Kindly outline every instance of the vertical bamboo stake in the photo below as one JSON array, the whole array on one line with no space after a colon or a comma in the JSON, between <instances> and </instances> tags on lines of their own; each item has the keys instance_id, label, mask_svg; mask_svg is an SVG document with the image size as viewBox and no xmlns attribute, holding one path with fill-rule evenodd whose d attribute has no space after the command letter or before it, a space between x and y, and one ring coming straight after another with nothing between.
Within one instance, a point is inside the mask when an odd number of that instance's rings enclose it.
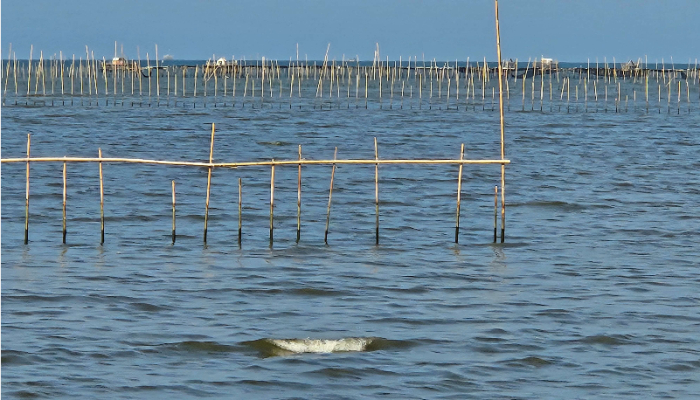
<instances>
[{"instance_id":1,"label":"vertical bamboo stake","mask_svg":"<svg viewBox=\"0 0 700 400\"><path fill-rule=\"evenodd\" d=\"M499 70L499 92L500 120L500 125L501 135L500 139L501 147L501 159L505 160L505 145L504 136L505 128L504 115L502 87L503 87L502 80L501 48L500 45L500 33L498 13L498 0L495 0L496 27L497 41L497 47ZM505 164L501 164L501 207L502 205L501 214L501 242L503 243L505 239Z\"/></svg>"},{"instance_id":2,"label":"vertical bamboo stake","mask_svg":"<svg viewBox=\"0 0 700 400\"><path fill-rule=\"evenodd\" d=\"M459 237L460 212L461 203L462 181L463 164L461 162L459 165L458 183L457 194L456 223L455 232L455 243L458 243ZM464 144L462 143L461 147L460 156L460 160L464 160Z\"/></svg>"},{"instance_id":3,"label":"vertical bamboo stake","mask_svg":"<svg viewBox=\"0 0 700 400\"><path fill-rule=\"evenodd\" d=\"M375 223L375 244L378 245L379 243L379 207L378 184L378 162L375 165L375 214L376 218ZM378 148L377 141L376 137L374 138L375 154L375 160L378 161Z\"/></svg>"},{"instance_id":4,"label":"vertical bamboo stake","mask_svg":"<svg viewBox=\"0 0 700 400\"><path fill-rule=\"evenodd\" d=\"M274 190L275 170L275 166L274 163L271 167L271 180L270 203L270 247L273 243L273 232L274 228L273 223L274 198ZM274 158L272 161L274 162Z\"/></svg>"},{"instance_id":5,"label":"vertical bamboo stake","mask_svg":"<svg viewBox=\"0 0 700 400\"><path fill-rule=\"evenodd\" d=\"M172 180L172 243L174 244L176 240L176 199L175 180Z\"/></svg>"},{"instance_id":6,"label":"vertical bamboo stake","mask_svg":"<svg viewBox=\"0 0 700 400\"><path fill-rule=\"evenodd\" d=\"M239 246L241 245L242 237L242 180L240 177L238 180L238 215L238 242Z\"/></svg>"},{"instance_id":7,"label":"vertical bamboo stake","mask_svg":"<svg viewBox=\"0 0 700 400\"><path fill-rule=\"evenodd\" d=\"M208 175L207 186L206 199L205 210L204 229L203 240L206 244L207 236L208 219L209 207L210 193L212 173L213 167L210 166L208 169ZM213 161L214 136L215 134L215 125L216 124L212 123L212 127L210 145L210 152L209 163L211 164Z\"/></svg>"},{"instance_id":8,"label":"vertical bamboo stake","mask_svg":"<svg viewBox=\"0 0 700 400\"><path fill-rule=\"evenodd\" d=\"M302 167L301 162L298 166L298 188L297 211L297 235L296 239L297 243L300 241L301 221L300 214L301 216L301 187L302 177L301 173ZM302 161L302 147L303 146L299 145L299 160ZM295 77L292 75L292 79Z\"/></svg>"},{"instance_id":9,"label":"vertical bamboo stake","mask_svg":"<svg viewBox=\"0 0 700 400\"><path fill-rule=\"evenodd\" d=\"M496 243L497 241L497 233L498 201L498 185L494 185L494 225L493 238L493 242Z\"/></svg>"},{"instance_id":10,"label":"vertical bamboo stake","mask_svg":"<svg viewBox=\"0 0 700 400\"><path fill-rule=\"evenodd\" d=\"M104 228L104 197L103 174L102 163L100 160L99 164L99 168L100 190L100 202L101 224L101 239L100 244L102 245L104 242L105 231ZM98 157L102 159L102 153L101 148L98 148Z\"/></svg>"},{"instance_id":11,"label":"vertical bamboo stake","mask_svg":"<svg viewBox=\"0 0 700 400\"><path fill-rule=\"evenodd\" d=\"M324 241L327 245L327 239L328 235L330 218L331 204L333 186L335 170L336 170L336 164L334 163L332 167L331 181L330 184L329 198L327 212L327 218L325 232L324 237ZM334 160L336 160L337 156L337 146L335 149L334 156Z\"/></svg>"},{"instance_id":12,"label":"vertical bamboo stake","mask_svg":"<svg viewBox=\"0 0 700 400\"><path fill-rule=\"evenodd\" d=\"M63 191L62 214L62 241L64 245L66 242L67 231L66 226L66 214L67 192L67 173L66 168L67 164L64 160L63 167Z\"/></svg>"},{"instance_id":13,"label":"vertical bamboo stake","mask_svg":"<svg viewBox=\"0 0 700 400\"><path fill-rule=\"evenodd\" d=\"M28 232L29 210L29 198L30 188L29 184L30 180L30 164L29 162L30 154L31 134L27 134L27 152L26 175L26 185L25 208L25 228L24 243L28 245Z\"/></svg>"}]
</instances>

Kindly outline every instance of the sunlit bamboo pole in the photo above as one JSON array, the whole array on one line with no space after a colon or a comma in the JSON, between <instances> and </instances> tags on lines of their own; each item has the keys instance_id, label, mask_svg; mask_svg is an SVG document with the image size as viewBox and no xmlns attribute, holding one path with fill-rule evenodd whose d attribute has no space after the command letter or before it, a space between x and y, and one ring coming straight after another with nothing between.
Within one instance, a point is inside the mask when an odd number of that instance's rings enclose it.
<instances>
[{"instance_id":1,"label":"sunlit bamboo pole","mask_svg":"<svg viewBox=\"0 0 700 400\"><path fill-rule=\"evenodd\" d=\"M176 199L175 180L172 180L172 243L174 244L176 240Z\"/></svg>"},{"instance_id":2,"label":"sunlit bamboo pole","mask_svg":"<svg viewBox=\"0 0 700 400\"><path fill-rule=\"evenodd\" d=\"M209 210L210 192L213 167L209 165L208 172L207 186L206 197L205 212L204 227L203 240L206 244L207 238L208 218ZM211 137L210 142L210 149L209 164L211 165L213 162L214 134L215 136L215 125L216 124L212 123Z\"/></svg>"},{"instance_id":3,"label":"sunlit bamboo pole","mask_svg":"<svg viewBox=\"0 0 700 400\"><path fill-rule=\"evenodd\" d=\"M498 0L495 0L496 33L497 41L497 48L499 71L499 95L500 117L500 128L501 134L500 138L501 150L501 159L505 159L505 126L503 100L502 66L501 59L500 32L498 12ZM505 162L501 166L501 242L503 243L505 239Z\"/></svg>"},{"instance_id":4,"label":"sunlit bamboo pole","mask_svg":"<svg viewBox=\"0 0 700 400\"><path fill-rule=\"evenodd\" d=\"M296 238L297 244L300 240L301 224L301 194L302 172L302 166L299 162L298 169L298 185L297 208L297 233ZM302 147L300 144L298 149L299 155L299 160L302 161ZM295 77L292 75L292 79Z\"/></svg>"},{"instance_id":5,"label":"sunlit bamboo pole","mask_svg":"<svg viewBox=\"0 0 700 400\"><path fill-rule=\"evenodd\" d=\"M327 243L327 239L328 235L330 218L331 204L333 187L335 170L336 170L336 164L334 163L332 167L332 171L330 184L329 197L328 205L327 210L327 216L325 232L324 237L324 243L328 244ZM337 157L337 146L334 153L334 161Z\"/></svg>"},{"instance_id":6,"label":"sunlit bamboo pole","mask_svg":"<svg viewBox=\"0 0 700 400\"><path fill-rule=\"evenodd\" d=\"M422 165L431 164L435 165L452 164L509 164L511 160L503 159L467 160L451 159L383 159L378 160L372 159L322 160L283 160L261 161L239 162L219 162L215 163L201 162L175 161L141 159L121 158L58 157L35 157L33 158L22 157L18 158L6 158L0 160L1 163L36 162L94 162L140 164L205 167L209 167L220 168L220 167L231 168L255 166L288 165L324 165L341 164L345 165L356 164L360 165L375 164L413 164Z\"/></svg>"},{"instance_id":7,"label":"sunlit bamboo pole","mask_svg":"<svg viewBox=\"0 0 700 400\"><path fill-rule=\"evenodd\" d=\"M26 184L25 207L25 226L24 243L28 245L28 233L29 211L29 204L30 182L30 164L29 160L30 156L31 134L27 134L27 151L26 174Z\"/></svg>"},{"instance_id":8,"label":"sunlit bamboo pole","mask_svg":"<svg viewBox=\"0 0 700 400\"><path fill-rule=\"evenodd\" d=\"M377 163L375 163L375 223L375 244L378 245L379 243L379 209L378 172L378 149L377 140L375 136L374 140L375 154L375 160L377 160Z\"/></svg>"},{"instance_id":9,"label":"sunlit bamboo pole","mask_svg":"<svg viewBox=\"0 0 700 400\"><path fill-rule=\"evenodd\" d=\"M242 239L242 178L239 178L238 181L238 243L240 246Z\"/></svg>"},{"instance_id":10,"label":"sunlit bamboo pole","mask_svg":"<svg viewBox=\"0 0 700 400\"><path fill-rule=\"evenodd\" d=\"M462 184L462 178L463 166L461 163L459 166L458 181L457 196L456 215L455 238L455 243L458 243L459 237L460 215L461 200ZM462 142L460 153L460 159L464 159L464 145Z\"/></svg>"},{"instance_id":11,"label":"sunlit bamboo pole","mask_svg":"<svg viewBox=\"0 0 700 400\"><path fill-rule=\"evenodd\" d=\"M62 213L62 241L64 245L66 242L67 231L66 222L66 215L67 193L67 164L65 161L63 164L63 190Z\"/></svg>"},{"instance_id":12,"label":"sunlit bamboo pole","mask_svg":"<svg viewBox=\"0 0 700 400\"><path fill-rule=\"evenodd\" d=\"M99 162L99 170L100 192L100 203L101 225L101 239L100 244L104 244L105 228L104 229L105 224L104 213L104 194L103 175L102 162ZM102 153L101 148L98 148L98 154L99 158L102 158Z\"/></svg>"},{"instance_id":13,"label":"sunlit bamboo pole","mask_svg":"<svg viewBox=\"0 0 700 400\"><path fill-rule=\"evenodd\" d=\"M271 184L270 193L270 213L269 217L270 229L270 244L272 247L273 241L273 233L274 227L273 223L274 201L274 193L275 171L275 165L271 165Z\"/></svg>"}]
</instances>

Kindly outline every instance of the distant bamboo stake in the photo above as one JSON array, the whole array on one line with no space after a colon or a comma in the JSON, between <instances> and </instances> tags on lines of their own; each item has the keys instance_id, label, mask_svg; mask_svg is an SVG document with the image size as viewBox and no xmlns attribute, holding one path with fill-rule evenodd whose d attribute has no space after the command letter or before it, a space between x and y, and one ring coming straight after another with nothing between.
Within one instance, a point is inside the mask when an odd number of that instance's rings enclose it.
<instances>
[{"instance_id":1,"label":"distant bamboo stake","mask_svg":"<svg viewBox=\"0 0 700 400\"><path fill-rule=\"evenodd\" d=\"M274 228L273 221L274 197L274 191L275 169L275 165L271 165L271 180L270 203L270 245L272 245L273 241L273 232Z\"/></svg>"},{"instance_id":2,"label":"distant bamboo stake","mask_svg":"<svg viewBox=\"0 0 700 400\"><path fill-rule=\"evenodd\" d=\"M27 152L26 175L26 185L25 208L25 228L24 243L28 245L28 232L29 210L30 176L30 164L29 162L30 154L31 134L27 134Z\"/></svg>"},{"instance_id":3,"label":"distant bamboo stake","mask_svg":"<svg viewBox=\"0 0 700 400\"><path fill-rule=\"evenodd\" d=\"M500 119L500 125L501 135L500 139L501 149L501 160L505 159L505 142L504 138L505 126L503 101L502 66L501 57L500 34L498 11L498 0L495 0L496 33L497 39L497 48L499 71L499 91ZM501 216L502 219L501 224L501 242L503 243L505 239L505 162L501 166L501 203L502 207Z\"/></svg>"},{"instance_id":4,"label":"distant bamboo stake","mask_svg":"<svg viewBox=\"0 0 700 400\"><path fill-rule=\"evenodd\" d=\"M241 244L242 236L242 180L240 177L238 180L238 236L238 241L239 245Z\"/></svg>"},{"instance_id":5,"label":"distant bamboo stake","mask_svg":"<svg viewBox=\"0 0 700 400\"><path fill-rule=\"evenodd\" d=\"M101 239L100 244L104 243L105 230L104 227L104 196L103 175L102 162L99 162L99 168L100 190L100 202L101 224ZM98 148L98 158L102 158L102 153L101 148Z\"/></svg>"},{"instance_id":6,"label":"distant bamboo stake","mask_svg":"<svg viewBox=\"0 0 700 400\"><path fill-rule=\"evenodd\" d=\"M297 211L297 239L296 237L297 244L300 240L301 222L300 214L301 216L301 190L302 176L301 172L302 170L302 166L299 162L298 169L298 188ZM299 145L299 160L302 161L302 147L303 146ZM292 75L292 79L295 77Z\"/></svg>"},{"instance_id":7,"label":"distant bamboo stake","mask_svg":"<svg viewBox=\"0 0 700 400\"><path fill-rule=\"evenodd\" d=\"M206 243L207 237L208 217L209 211L209 207L210 193L212 173L213 167L210 166L208 170L207 190L206 195L205 213L203 241ZM209 163L211 164L213 161L214 136L215 134L215 125L216 124L212 123L212 127L210 145L210 152Z\"/></svg>"},{"instance_id":8,"label":"distant bamboo stake","mask_svg":"<svg viewBox=\"0 0 700 400\"><path fill-rule=\"evenodd\" d=\"M376 218L375 223L375 244L378 245L379 243L379 207L378 184L378 161L375 165L375 214ZM378 149L377 140L375 136L374 140L375 152L375 160L379 161L378 160Z\"/></svg>"},{"instance_id":9,"label":"distant bamboo stake","mask_svg":"<svg viewBox=\"0 0 700 400\"><path fill-rule=\"evenodd\" d=\"M176 199L175 180L172 180L172 243L174 244L176 240Z\"/></svg>"},{"instance_id":10,"label":"distant bamboo stake","mask_svg":"<svg viewBox=\"0 0 700 400\"><path fill-rule=\"evenodd\" d=\"M462 180L463 164L460 164L459 167L458 179L457 198L456 218L455 237L455 243L458 243L459 237L460 215L461 200L462 184ZM464 159L464 145L462 142L460 153L460 160Z\"/></svg>"},{"instance_id":11,"label":"distant bamboo stake","mask_svg":"<svg viewBox=\"0 0 700 400\"><path fill-rule=\"evenodd\" d=\"M327 245L327 239L328 235L330 218L331 204L332 194L333 188L334 176L336 168L336 164L334 163L332 167L332 171L330 185L329 198L327 212L326 229L325 227L324 241ZM337 157L337 146L335 149L334 156L334 161Z\"/></svg>"},{"instance_id":12,"label":"distant bamboo stake","mask_svg":"<svg viewBox=\"0 0 700 400\"><path fill-rule=\"evenodd\" d=\"M66 214L67 192L67 164L65 161L63 164L63 191L62 214L62 241L64 245L66 242L67 231L66 226Z\"/></svg>"}]
</instances>

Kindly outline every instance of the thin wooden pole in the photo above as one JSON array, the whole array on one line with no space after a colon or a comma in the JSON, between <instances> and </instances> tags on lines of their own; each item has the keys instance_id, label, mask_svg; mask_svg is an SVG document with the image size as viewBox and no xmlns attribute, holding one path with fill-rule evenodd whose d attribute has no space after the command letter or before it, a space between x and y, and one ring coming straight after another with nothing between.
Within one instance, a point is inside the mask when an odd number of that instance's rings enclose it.
<instances>
[{"instance_id":1,"label":"thin wooden pole","mask_svg":"<svg viewBox=\"0 0 700 400\"><path fill-rule=\"evenodd\" d=\"M458 181L457 196L456 218L455 237L455 243L458 243L459 239L460 214L461 200L462 184L462 180L463 164L460 164L459 167ZM462 142L460 153L460 159L462 160L464 157L464 145Z\"/></svg>"},{"instance_id":2,"label":"thin wooden pole","mask_svg":"<svg viewBox=\"0 0 700 400\"><path fill-rule=\"evenodd\" d=\"M300 214L301 216L301 189L302 177L301 170L302 172L302 167L301 163L298 166L298 188L297 211L297 233L296 240L297 244L300 240L301 222ZM299 145L299 160L301 161L302 157L302 147L303 146ZM294 75L292 75L293 80Z\"/></svg>"},{"instance_id":3,"label":"thin wooden pole","mask_svg":"<svg viewBox=\"0 0 700 400\"><path fill-rule=\"evenodd\" d=\"M497 39L497 48L499 71L499 95L500 117L500 125L501 135L500 139L501 147L501 159L505 160L505 142L504 138L505 128L504 116L503 97L502 68L501 57L500 34L498 11L498 0L495 0L496 33ZM501 214L501 242L503 243L505 239L505 162L501 166L501 203L502 207Z\"/></svg>"},{"instance_id":4,"label":"thin wooden pole","mask_svg":"<svg viewBox=\"0 0 700 400\"><path fill-rule=\"evenodd\" d=\"M330 218L331 204L332 194L333 188L334 176L336 168L335 162L332 167L332 171L330 185L329 198L327 212L326 229L325 227L324 241L327 245L327 239L328 235ZM337 157L337 146L334 153L334 161Z\"/></svg>"},{"instance_id":5,"label":"thin wooden pole","mask_svg":"<svg viewBox=\"0 0 700 400\"><path fill-rule=\"evenodd\" d=\"M493 238L493 242L496 243L497 241L497 230L498 208L498 185L494 185L494 225Z\"/></svg>"},{"instance_id":6,"label":"thin wooden pole","mask_svg":"<svg viewBox=\"0 0 700 400\"><path fill-rule=\"evenodd\" d=\"M238 236L238 243L240 246L242 239L242 180L240 177L238 180Z\"/></svg>"},{"instance_id":7,"label":"thin wooden pole","mask_svg":"<svg viewBox=\"0 0 700 400\"><path fill-rule=\"evenodd\" d=\"M99 169L100 191L100 202L101 224L101 239L100 244L104 244L105 231L104 224L104 194L103 175L102 162L99 162ZM98 158L102 158L102 153L101 148L98 148Z\"/></svg>"},{"instance_id":8,"label":"thin wooden pole","mask_svg":"<svg viewBox=\"0 0 700 400\"><path fill-rule=\"evenodd\" d=\"M275 169L275 165L271 165L271 180L270 203L270 245L272 245L273 241L273 232L274 228L273 221L274 197L274 191Z\"/></svg>"},{"instance_id":9,"label":"thin wooden pole","mask_svg":"<svg viewBox=\"0 0 700 400\"><path fill-rule=\"evenodd\" d=\"M207 236L208 218L211 182L213 167L210 166L208 169L208 174L207 187L206 198L205 211L204 228L203 240L206 244ZM210 152L209 163L211 164L213 161L214 136L215 132L215 125L216 124L212 123L212 127L210 145Z\"/></svg>"},{"instance_id":10,"label":"thin wooden pole","mask_svg":"<svg viewBox=\"0 0 700 400\"><path fill-rule=\"evenodd\" d=\"M175 180L172 180L172 243L174 244L176 240L176 199Z\"/></svg>"},{"instance_id":11,"label":"thin wooden pole","mask_svg":"<svg viewBox=\"0 0 700 400\"><path fill-rule=\"evenodd\" d=\"M67 192L67 164L65 161L63 164L63 190L62 213L62 243L65 244L66 242L67 231L66 224L66 214Z\"/></svg>"},{"instance_id":12,"label":"thin wooden pole","mask_svg":"<svg viewBox=\"0 0 700 400\"><path fill-rule=\"evenodd\" d=\"M375 165L375 217L376 215L375 222L375 244L378 245L379 243L379 212L378 177L378 161ZM375 160L379 161L378 160L378 149L377 140L375 136L374 140L375 152Z\"/></svg>"},{"instance_id":13,"label":"thin wooden pole","mask_svg":"<svg viewBox=\"0 0 700 400\"><path fill-rule=\"evenodd\" d=\"M28 234L29 212L29 204L30 182L30 164L29 160L30 156L31 134L27 134L27 151L26 174L26 185L25 208L25 226L24 243L28 245Z\"/></svg>"}]
</instances>

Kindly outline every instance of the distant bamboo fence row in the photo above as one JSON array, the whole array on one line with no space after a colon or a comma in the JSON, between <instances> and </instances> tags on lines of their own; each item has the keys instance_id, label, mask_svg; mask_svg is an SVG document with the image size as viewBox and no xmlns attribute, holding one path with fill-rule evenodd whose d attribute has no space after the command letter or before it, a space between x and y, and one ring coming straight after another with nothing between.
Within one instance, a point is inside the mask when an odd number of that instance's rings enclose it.
<instances>
[{"instance_id":1,"label":"distant bamboo fence row","mask_svg":"<svg viewBox=\"0 0 700 400\"><path fill-rule=\"evenodd\" d=\"M4 105L71 105L173 107L269 107L355 108L496 110L498 63L464 61L444 62L419 60L415 57L399 61L382 60L377 49L373 63L343 60L339 61L325 59L321 62L265 60L236 60L220 63L211 60L204 64L186 65L164 65L156 59L111 61L97 59L88 49L84 57L65 59L62 52L46 60L41 52L40 59L25 61L17 61L10 46L10 55L2 67L3 101ZM502 62L506 108L524 111L604 111L626 112L630 110L689 111L700 107L700 68L689 60L684 70L663 62L650 65L640 59L629 63L588 62L585 67L562 68L555 61L536 60Z\"/></svg>"},{"instance_id":2,"label":"distant bamboo fence row","mask_svg":"<svg viewBox=\"0 0 700 400\"><path fill-rule=\"evenodd\" d=\"M379 159L377 142L375 137L375 159L354 159L310 160L302 158L302 149L299 145L299 160L246 161L242 162L213 162L215 125L212 124L209 162L172 161L128 158L102 157L102 151L98 148L98 157L31 157L31 134L27 138L27 156L20 158L5 158L0 161L4 163L26 163L25 231L24 242L29 243L30 163L63 163L63 243L66 243L67 231L66 214L67 194L67 163L97 163L99 168L100 194L100 214L101 228L100 243L104 243L105 237L104 192L103 164L108 163L143 164L194 167L203 167L208 168L205 206L203 239L206 244L209 212L209 205L213 168L233 168L269 166L271 171L270 190L270 246L273 242L274 226L274 209L275 167L296 166L298 170L297 243L300 239L301 227L301 208L302 166L319 165L332 165L324 239L327 244L328 239L334 178L336 165L375 165L375 182L376 244L379 244L379 165L446 165L459 165L455 231L455 242L459 241L459 227L462 185L462 173L464 165L483 164L497 164L503 167L511 161L504 159L464 159L464 147L462 143L460 159ZM176 187L174 179L172 185L172 243L176 241ZM240 245L242 234L242 181L239 177L238 184L239 189L238 204L238 240ZM498 186L496 186L496 194L494 216L498 214ZM494 243L497 238L496 216L494 219ZM501 226L501 241L504 241L505 226ZM505 219L505 205L502 198L501 210Z\"/></svg>"}]
</instances>

